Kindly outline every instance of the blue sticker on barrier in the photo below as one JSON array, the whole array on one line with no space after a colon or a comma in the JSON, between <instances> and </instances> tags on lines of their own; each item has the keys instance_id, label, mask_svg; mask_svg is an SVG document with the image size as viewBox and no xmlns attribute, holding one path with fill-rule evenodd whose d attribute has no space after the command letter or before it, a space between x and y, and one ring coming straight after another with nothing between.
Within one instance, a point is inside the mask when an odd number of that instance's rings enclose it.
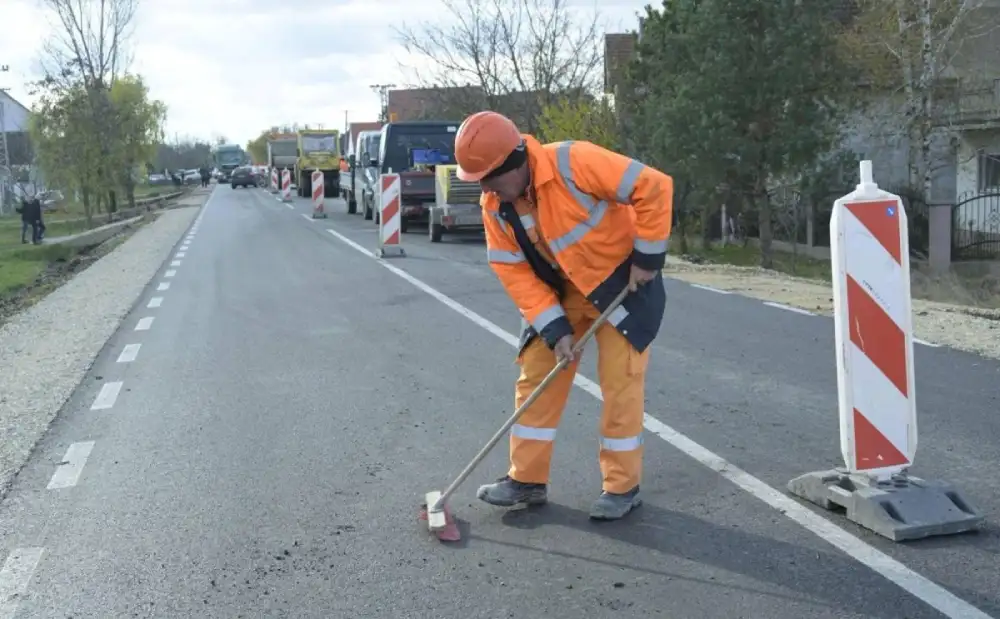
<instances>
[{"instance_id":1,"label":"blue sticker on barrier","mask_svg":"<svg viewBox=\"0 0 1000 619\"><path fill-rule=\"evenodd\" d=\"M891 206L887 207L886 212L887 216L891 217L894 216L895 212L895 207Z\"/></svg>"}]
</instances>

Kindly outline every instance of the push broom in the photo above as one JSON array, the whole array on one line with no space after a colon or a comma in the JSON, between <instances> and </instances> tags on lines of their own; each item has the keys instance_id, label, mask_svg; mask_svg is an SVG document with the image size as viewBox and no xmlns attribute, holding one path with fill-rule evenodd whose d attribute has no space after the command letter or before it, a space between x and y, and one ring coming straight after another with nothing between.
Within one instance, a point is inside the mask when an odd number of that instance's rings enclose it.
<instances>
[{"instance_id":1,"label":"push broom","mask_svg":"<svg viewBox=\"0 0 1000 619\"><path fill-rule=\"evenodd\" d=\"M562 359L548 374L522 404L498 430L451 484L443 491L433 491L426 493L420 517L427 520L430 531L443 541L459 541L460 533L452 515L447 506L447 501L501 439L545 390L557 376L569 363L569 359ZM627 286L591 325L573 347L574 357L578 356L588 341L607 320L623 301L628 292Z\"/></svg>"}]
</instances>

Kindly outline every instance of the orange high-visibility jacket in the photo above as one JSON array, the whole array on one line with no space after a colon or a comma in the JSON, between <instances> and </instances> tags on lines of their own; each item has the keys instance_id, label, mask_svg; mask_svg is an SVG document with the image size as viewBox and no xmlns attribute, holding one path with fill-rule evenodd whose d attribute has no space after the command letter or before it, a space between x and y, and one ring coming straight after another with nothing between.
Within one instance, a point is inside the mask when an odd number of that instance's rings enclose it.
<instances>
[{"instance_id":1,"label":"orange high-visibility jacket","mask_svg":"<svg viewBox=\"0 0 1000 619\"><path fill-rule=\"evenodd\" d=\"M664 264L672 220L673 181L670 176L625 156L581 140L543 145L529 134L525 137L536 207L537 226L557 263L558 271L530 241L527 231L536 225L535 217L518 215L513 204L500 201L494 193L482 194L488 261L525 320L521 341L522 348L538 333L551 347L572 329L559 302L565 279L571 281L602 312L628 283L631 264L657 272L656 278L628 297L609 319L640 353L653 341L661 324L666 300L660 272Z\"/></svg>"}]
</instances>

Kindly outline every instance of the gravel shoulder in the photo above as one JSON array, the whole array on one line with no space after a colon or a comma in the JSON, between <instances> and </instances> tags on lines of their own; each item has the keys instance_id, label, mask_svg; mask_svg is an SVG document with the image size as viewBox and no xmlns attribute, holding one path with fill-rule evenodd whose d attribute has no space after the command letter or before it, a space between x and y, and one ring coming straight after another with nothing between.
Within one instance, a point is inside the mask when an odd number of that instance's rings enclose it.
<instances>
[{"instance_id":1,"label":"gravel shoulder","mask_svg":"<svg viewBox=\"0 0 1000 619\"><path fill-rule=\"evenodd\" d=\"M0 395L0 498L5 494L34 447L80 382L107 341L112 336L185 231L191 224L209 193L189 197L175 208L161 212L155 221L141 228L125 242L81 272L33 306L13 318L0 329Z\"/></svg>"},{"instance_id":2,"label":"gravel shoulder","mask_svg":"<svg viewBox=\"0 0 1000 619\"><path fill-rule=\"evenodd\" d=\"M671 257L664 269L664 275L681 281L731 292L758 299L787 305L826 315L833 315L832 288L825 283L790 276L765 269L714 264L695 264ZM914 336L931 343L946 346L1000 360L1000 311L913 299Z\"/></svg>"}]
</instances>

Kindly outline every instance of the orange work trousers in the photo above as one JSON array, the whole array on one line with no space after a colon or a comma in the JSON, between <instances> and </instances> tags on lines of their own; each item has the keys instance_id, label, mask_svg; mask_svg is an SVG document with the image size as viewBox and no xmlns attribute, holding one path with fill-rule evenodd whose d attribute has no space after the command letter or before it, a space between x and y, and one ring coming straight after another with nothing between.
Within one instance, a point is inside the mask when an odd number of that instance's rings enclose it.
<instances>
[{"instance_id":1,"label":"orange work trousers","mask_svg":"<svg viewBox=\"0 0 1000 619\"><path fill-rule=\"evenodd\" d=\"M640 483L643 451L642 438L644 407L644 385L649 349L640 354L614 326L606 323L595 332L598 349L598 375L604 401L600 423L599 462L603 479L603 491L619 494L627 492ZM578 361L570 364L546 389L512 428L510 434L510 477L524 483L548 483L555 435L577 371ZM529 396L556 364L555 356L541 337L535 337L518 358L521 371L515 390L515 406L519 407ZM600 314L578 289L567 281L567 293L562 304L578 340Z\"/></svg>"}]
</instances>

